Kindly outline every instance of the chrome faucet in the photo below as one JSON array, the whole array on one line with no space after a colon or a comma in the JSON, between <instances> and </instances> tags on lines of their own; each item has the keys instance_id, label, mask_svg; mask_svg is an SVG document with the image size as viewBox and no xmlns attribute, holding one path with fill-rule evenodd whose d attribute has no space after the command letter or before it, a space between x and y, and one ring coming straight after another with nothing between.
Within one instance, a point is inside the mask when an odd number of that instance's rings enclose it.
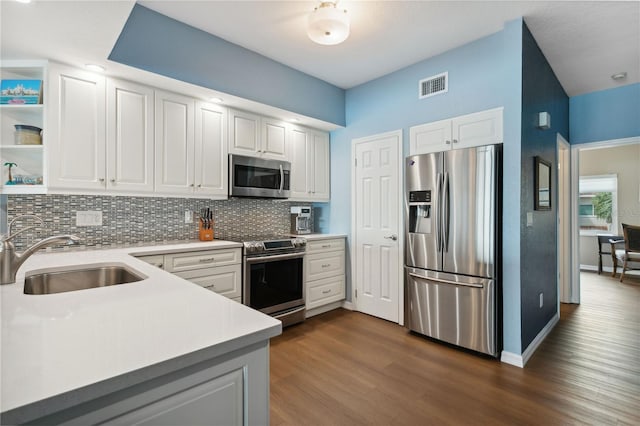
<instances>
[{"instance_id":1,"label":"chrome faucet","mask_svg":"<svg viewBox=\"0 0 640 426\"><path fill-rule=\"evenodd\" d=\"M17 271L26 260L38 250L47 246L55 245L65 243L71 245L80 243L80 239L73 235L63 235L46 238L34 244L30 247L20 254L16 252L15 247L12 241L16 236L28 230L43 225L43 221L40 217L33 215L20 215L15 218L9 223L8 230L8 234L0 237L0 285L15 283ZM28 226L15 233L12 233L12 227L15 221L19 219L27 218L28 217L33 218L39 221L39 225Z\"/></svg>"}]
</instances>

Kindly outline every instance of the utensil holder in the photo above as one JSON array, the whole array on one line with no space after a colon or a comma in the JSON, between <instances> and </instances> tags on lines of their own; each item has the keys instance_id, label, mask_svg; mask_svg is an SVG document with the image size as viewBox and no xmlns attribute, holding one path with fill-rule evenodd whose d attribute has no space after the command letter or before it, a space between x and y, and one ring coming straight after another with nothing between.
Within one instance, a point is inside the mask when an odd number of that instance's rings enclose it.
<instances>
[{"instance_id":1,"label":"utensil holder","mask_svg":"<svg viewBox=\"0 0 640 426\"><path fill-rule=\"evenodd\" d=\"M211 221L210 226L210 228L206 228L203 226L203 222L201 219L199 222L199 240L202 241L210 241L214 240L213 223L213 221Z\"/></svg>"}]
</instances>

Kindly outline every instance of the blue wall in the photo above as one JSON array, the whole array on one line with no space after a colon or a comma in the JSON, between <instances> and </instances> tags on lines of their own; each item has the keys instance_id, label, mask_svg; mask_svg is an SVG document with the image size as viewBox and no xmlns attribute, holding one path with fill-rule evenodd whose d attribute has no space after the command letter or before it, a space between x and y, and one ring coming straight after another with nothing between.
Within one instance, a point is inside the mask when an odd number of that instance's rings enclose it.
<instances>
[{"instance_id":1,"label":"blue wall","mask_svg":"<svg viewBox=\"0 0 640 426\"><path fill-rule=\"evenodd\" d=\"M504 106L504 197L503 216L504 346L507 351L520 354L520 182L512 177L521 174L520 139L521 135L522 19L506 23L504 30L346 91L346 128L333 131L331 135L331 203L318 206L330 227L326 231L350 234L351 202L350 182L351 178L351 141L355 138L401 129L403 133L403 155L409 155L408 144L409 127L420 124L501 106ZM418 100L418 80L445 71L449 73L449 93ZM350 295L350 279L346 293Z\"/></svg>"},{"instance_id":2,"label":"blue wall","mask_svg":"<svg viewBox=\"0 0 640 426\"><path fill-rule=\"evenodd\" d=\"M640 136L640 83L635 83L617 88L590 93L570 98L570 144L576 144L609 140Z\"/></svg>"},{"instance_id":3,"label":"blue wall","mask_svg":"<svg viewBox=\"0 0 640 426\"><path fill-rule=\"evenodd\" d=\"M133 9L109 57L114 61L187 82L343 126L345 122L345 107L344 90L258 54L136 4Z\"/></svg>"},{"instance_id":4,"label":"blue wall","mask_svg":"<svg viewBox=\"0 0 640 426\"><path fill-rule=\"evenodd\" d=\"M569 140L569 99L532 35L525 24L523 31L522 63L523 67L522 90L522 156L520 233L521 237L521 298L522 348L523 352L557 312L558 306L557 275L557 230L556 226L557 208L557 165L556 153L557 133L561 134L565 139ZM551 174L551 211L534 211L534 159L536 155L552 163ZM547 111L551 116L551 129L543 130L537 128L538 112ZM527 212L533 212L533 226L527 228L526 221ZM539 296L543 294L543 307L539 308Z\"/></svg>"}]
</instances>

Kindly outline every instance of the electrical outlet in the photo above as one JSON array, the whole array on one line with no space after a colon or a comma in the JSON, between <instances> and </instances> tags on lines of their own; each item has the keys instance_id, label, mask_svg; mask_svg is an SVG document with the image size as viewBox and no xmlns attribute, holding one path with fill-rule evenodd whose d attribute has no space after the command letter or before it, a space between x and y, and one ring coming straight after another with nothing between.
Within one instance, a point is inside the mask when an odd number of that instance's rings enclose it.
<instances>
[{"instance_id":1,"label":"electrical outlet","mask_svg":"<svg viewBox=\"0 0 640 426\"><path fill-rule=\"evenodd\" d=\"M189 210L186 210L184 214L184 223L193 223L193 212Z\"/></svg>"},{"instance_id":2,"label":"electrical outlet","mask_svg":"<svg viewBox=\"0 0 640 426\"><path fill-rule=\"evenodd\" d=\"M102 226L102 211L76 211L76 226L80 227L89 226Z\"/></svg>"},{"instance_id":3,"label":"electrical outlet","mask_svg":"<svg viewBox=\"0 0 640 426\"><path fill-rule=\"evenodd\" d=\"M539 308L542 308L543 306L543 301L544 301L543 297L543 293L540 293L539 296Z\"/></svg>"}]
</instances>

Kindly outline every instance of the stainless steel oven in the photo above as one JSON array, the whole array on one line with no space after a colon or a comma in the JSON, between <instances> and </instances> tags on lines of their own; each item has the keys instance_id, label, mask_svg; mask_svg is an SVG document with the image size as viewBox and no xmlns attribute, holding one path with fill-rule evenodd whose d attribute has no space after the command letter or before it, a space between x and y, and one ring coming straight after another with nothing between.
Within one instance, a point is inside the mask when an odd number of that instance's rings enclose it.
<instances>
[{"instance_id":1,"label":"stainless steel oven","mask_svg":"<svg viewBox=\"0 0 640 426\"><path fill-rule=\"evenodd\" d=\"M306 242L303 238L281 238L273 239L245 241L243 260L244 265L243 288L243 303L248 306L281 320L285 326L294 324L305 320L305 306L304 277L303 273Z\"/></svg>"},{"instance_id":2,"label":"stainless steel oven","mask_svg":"<svg viewBox=\"0 0 640 426\"><path fill-rule=\"evenodd\" d=\"M291 167L290 162L270 159L265 159L229 154L229 195L235 197L247 197L270 198L287 199L290 195L290 173Z\"/></svg>"}]
</instances>

